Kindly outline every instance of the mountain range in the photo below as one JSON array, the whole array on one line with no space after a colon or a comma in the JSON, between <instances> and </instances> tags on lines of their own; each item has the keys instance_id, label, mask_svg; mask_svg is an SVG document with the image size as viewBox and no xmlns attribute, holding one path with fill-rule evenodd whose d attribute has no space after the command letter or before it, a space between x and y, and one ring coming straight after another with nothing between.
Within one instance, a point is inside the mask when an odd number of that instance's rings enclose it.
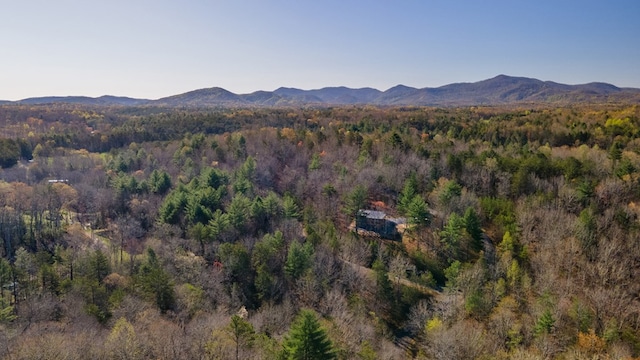
<instances>
[{"instance_id":1,"label":"mountain range","mask_svg":"<svg viewBox=\"0 0 640 360\"><path fill-rule=\"evenodd\" d=\"M103 96L96 98L79 96L67 97L46 97L30 98L13 102L0 100L0 104L37 104L66 103L87 105L126 106L195 107L268 107L309 105L314 106L369 104L383 106L453 106L498 105L537 103L559 104L590 103L640 103L640 88L620 88L610 84L596 82L578 85L569 85L529 78L499 75L493 78L473 83L456 83L433 88L415 88L402 85L398 85L385 91L369 88L326 87L321 89L309 90L282 87L272 91L258 91L248 94L236 94L219 87L201 89L155 100L137 99L127 97Z\"/></svg>"}]
</instances>

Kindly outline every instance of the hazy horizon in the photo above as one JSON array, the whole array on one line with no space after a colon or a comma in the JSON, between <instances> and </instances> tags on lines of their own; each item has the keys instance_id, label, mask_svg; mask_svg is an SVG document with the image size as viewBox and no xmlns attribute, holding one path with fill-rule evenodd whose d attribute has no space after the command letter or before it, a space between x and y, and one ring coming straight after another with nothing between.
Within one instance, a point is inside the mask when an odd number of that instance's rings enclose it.
<instances>
[{"instance_id":1,"label":"hazy horizon","mask_svg":"<svg viewBox=\"0 0 640 360\"><path fill-rule=\"evenodd\" d=\"M94 96L89 96L81 94L60 95L56 94L34 97L30 97L14 100L7 100L10 101L18 101L36 98L46 98L51 97L55 98L76 97L83 97L96 98L113 96L111 97L121 97L142 100L150 100L152 101L164 98L200 90L212 88L222 88L217 86L212 86L208 88L191 89L181 93L172 94L159 98L152 98L132 97L124 95L114 94L105 94ZM404 84L397 84L389 88L381 89L364 86L366 87L353 88L342 85L331 85L320 88L311 88L307 89L301 88L282 86L275 89L257 89L250 92L240 93L231 92L238 95L248 95L260 91L274 92L280 88L287 88L305 91L315 91L330 88L341 88L341 87L358 90L359 89L369 88L384 92L396 86L408 86ZM525 76L517 76L505 74L499 74L491 78L503 75L516 78L529 78ZM583 83L581 84L564 84L567 85L583 85L587 83ZM550 79L548 80L536 79L534 80L549 81L554 81ZM433 87L422 87L425 88L436 88L440 86L435 86ZM453 83L439 85L444 86L454 84ZM488 80L492 78L479 80L479 81ZM597 80L590 83L599 83ZM460 83L471 83L469 82L457 82ZM0 99L0 100L7 101L6 99ZM231 91L229 90L223 88L224 90Z\"/></svg>"},{"instance_id":2,"label":"hazy horizon","mask_svg":"<svg viewBox=\"0 0 640 360\"><path fill-rule=\"evenodd\" d=\"M153 1L90 3L74 0L58 3L36 0L4 4L0 24L1 40L6 55L0 58L0 100L15 100L45 96L98 96L107 95L155 99L204 88L220 87L240 95L262 90L272 91L280 87L311 89L338 86L354 88L371 87L383 91L399 84L418 88L437 87L452 83L481 81L503 74L574 85L595 82L605 82L620 87L640 87L640 23L635 19L640 13L640 3L629 1L545 1L522 4L504 0L480 3L470 1L450 2L429 1L394 4L381 1L324 2L258 1L187 1L183 2Z\"/></svg>"}]
</instances>

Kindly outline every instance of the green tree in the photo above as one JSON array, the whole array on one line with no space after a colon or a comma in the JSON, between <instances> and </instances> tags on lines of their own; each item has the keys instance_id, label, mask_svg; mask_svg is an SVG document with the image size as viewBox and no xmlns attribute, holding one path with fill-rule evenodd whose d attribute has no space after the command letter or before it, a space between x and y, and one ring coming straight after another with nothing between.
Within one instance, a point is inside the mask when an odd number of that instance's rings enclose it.
<instances>
[{"instance_id":1,"label":"green tree","mask_svg":"<svg viewBox=\"0 0 640 360\"><path fill-rule=\"evenodd\" d=\"M502 240L498 246L498 250L502 253L510 253L510 257L514 255L517 249L517 243L513 236L512 236L510 231L506 231L503 236Z\"/></svg>"},{"instance_id":2,"label":"green tree","mask_svg":"<svg viewBox=\"0 0 640 360\"><path fill-rule=\"evenodd\" d=\"M459 288L459 277L462 271L462 265L460 261L456 260L456 261L452 262L450 266L444 270L445 277L447 278L445 285L447 289L453 292L457 291Z\"/></svg>"},{"instance_id":3,"label":"green tree","mask_svg":"<svg viewBox=\"0 0 640 360\"><path fill-rule=\"evenodd\" d=\"M150 248L148 248L146 262L141 266L137 275L137 280L145 293L154 298L157 306L163 313L174 308L175 304L175 296L173 284L169 275L162 268L154 251Z\"/></svg>"},{"instance_id":4,"label":"green tree","mask_svg":"<svg viewBox=\"0 0 640 360\"><path fill-rule=\"evenodd\" d=\"M243 177L238 177L233 183L232 187L233 187L234 194L242 194L248 196L252 196L254 190L253 185L249 180Z\"/></svg>"},{"instance_id":5,"label":"green tree","mask_svg":"<svg viewBox=\"0 0 640 360\"><path fill-rule=\"evenodd\" d=\"M261 264L269 265L270 270L275 271L280 265L280 256L282 253L285 246L284 238L282 232L278 230L273 234L267 234L263 236L263 239L255 244L252 253L252 262L253 266L257 266Z\"/></svg>"},{"instance_id":6,"label":"green tree","mask_svg":"<svg viewBox=\"0 0 640 360\"><path fill-rule=\"evenodd\" d=\"M527 194L531 191L530 170L523 166L514 173L512 177L511 184L511 192L514 197L517 197L523 194Z\"/></svg>"},{"instance_id":7,"label":"green tree","mask_svg":"<svg viewBox=\"0 0 640 360\"><path fill-rule=\"evenodd\" d=\"M17 163L20 157L20 148L18 144L12 139L0 139L0 167L5 168L11 167Z\"/></svg>"},{"instance_id":8,"label":"green tree","mask_svg":"<svg viewBox=\"0 0 640 360\"><path fill-rule=\"evenodd\" d=\"M217 189L224 185L228 184L229 180L228 174L216 168L207 168L202 170L200 176L202 183L207 185L207 186L212 188Z\"/></svg>"},{"instance_id":9,"label":"green tree","mask_svg":"<svg viewBox=\"0 0 640 360\"><path fill-rule=\"evenodd\" d=\"M20 157L27 160L31 159L33 157L32 150L32 146L29 141L25 140L27 139L21 139L19 138L15 140L20 149Z\"/></svg>"},{"instance_id":10,"label":"green tree","mask_svg":"<svg viewBox=\"0 0 640 360\"><path fill-rule=\"evenodd\" d=\"M277 298L278 294L278 280L274 274L269 271L265 265L261 264L255 268L256 275L255 276L254 284L256 291L257 296L259 300L264 301L273 299Z\"/></svg>"},{"instance_id":11,"label":"green tree","mask_svg":"<svg viewBox=\"0 0 640 360\"><path fill-rule=\"evenodd\" d=\"M234 282L246 282L250 274L251 264L251 260L248 252L246 246L241 243L224 243L219 246L218 251L218 255L230 278Z\"/></svg>"},{"instance_id":12,"label":"green tree","mask_svg":"<svg viewBox=\"0 0 640 360\"><path fill-rule=\"evenodd\" d=\"M282 215L283 211L281 203L278 195L273 192L269 192L269 193L263 200L263 205L266 216L273 220L278 219Z\"/></svg>"},{"instance_id":13,"label":"green tree","mask_svg":"<svg viewBox=\"0 0 640 360\"><path fill-rule=\"evenodd\" d=\"M205 225L202 223L198 222L189 229L189 235L195 240L199 243L201 250L201 254L204 255L205 253L205 243L212 239L209 233L209 226Z\"/></svg>"},{"instance_id":14,"label":"green tree","mask_svg":"<svg viewBox=\"0 0 640 360\"><path fill-rule=\"evenodd\" d=\"M242 301L247 300L251 300L255 296L253 273L251 266L251 259L248 251L245 245L241 243L224 243L219 246L218 251L219 260L223 265L225 276L225 282L230 292L242 297Z\"/></svg>"},{"instance_id":15,"label":"green tree","mask_svg":"<svg viewBox=\"0 0 640 360\"><path fill-rule=\"evenodd\" d=\"M333 185L333 184L328 183L323 185L322 192L321 192L323 196L328 197L332 197L337 194L337 191Z\"/></svg>"},{"instance_id":16,"label":"green tree","mask_svg":"<svg viewBox=\"0 0 640 360\"><path fill-rule=\"evenodd\" d=\"M90 257L90 269L92 278L96 280L101 284L105 277L111 273L111 267L108 259L101 250L96 250L94 254Z\"/></svg>"},{"instance_id":17,"label":"green tree","mask_svg":"<svg viewBox=\"0 0 640 360\"><path fill-rule=\"evenodd\" d=\"M431 224L432 216L425 201L422 196L416 194L410 202L410 203L406 205L405 212L407 219L407 223L413 226L409 227L409 231L415 234L416 242L418 245L418 250L420 250L421 231L426 227Z\"/></svg>"},{"instance_id":18,"label":"green tree","mask_svg":"<svg viewBox=\"0 0 640 360\"><path fill-rule=\"evenodd\" d=\"M395 148L402 148L403 146L403 142L401 137L398 133L394 131L389 138L389 140L388 141L391 146Z\"/></svg>"},{"instance_id":19,"label":"green tree","mask_svg":"<svg viewBox=\"0 0 640 360\"><path fill-rule=\"evenodd\" d=\"M103 324L110 319L111 315L109 300L109 295L105 285L100 283L96 280L88 277L80 277L78 283L80 289L85 299L86 303L85 309L88 314L95 316L98 321Z\"/></svg>"},{"instance_id":20,"label":"green tree","mask_svg":"<svg viewBox=\"0 0 640 360\"><path fill-rule=\"evenodd\" d=\"M12 272L11 265L8 260L0 257L0 324L7 323L12 321L16 319L14 310L14 306L10 306L10 301L6 300L4 294L5 285L9 284L12 280L13 273Z\"/></svg>"},{"instance_id":21,"label":"green tree","mask_svg":"<svg viewBox=\"0 0 640 360\"><path fill-rule=\"evenodd\" d=\"M613 142L609 149L608 153L609 157L612 161L612 171L616 166L618 161L621 159L622 155L622 144L616 141L617 142Z\"/></svg>"},{"instance_id":22,"label":"green tree","mask_svg":"<svg viewBox=\"0 0 640 360\"><path fill-rule=\"evenodd\" d=\"M485 315L488 311L487 301L484 296L483 292L479 289L474 289L467 294L465 298L465 309L468 314L475 317L481 317Z\"/></svg>"},{"instance_id":23,"label":"green tree","mask_svg":"<svg viewBox=\"0 0 640 360\"><path fill-rule=\"evenodd\" d=\"M428 209L427 203L425 201L420 195L415 195L407 207L406 212L408 219L407 218L408 223L414 225L419 228L428 226L431 222L431 215Z\"/></svg>"},{"instance_id":24,"label":"green tree","mask_svg":"<svg viewBox=\"0 0 640 360\"><path fill-rule=\"evenodd\" d=\"M461 195L462 191L462 187L454 180L450 180L445 183L440 193L439 198L440 202L444 205L448 205L453 198Z\"/></svg>"},{"instance_id":25,"label":"green tree","mask_svg":"<svg viewBox=\"0 0 640 360\"><path fill-rule=\"evenodd\" d=\"M457 178L459 178L461 173L462 173L464 166L464 158L462 154L457 154L449 153L447 156L447 166L453 175Z\"/></svg>"},{"instance_id":26,"label":"green tree","mask_svg":"<svg viewBox=\"0 0 640 360\"><path fill-rule=\"evenodd\" d=\"M12 278L12 271L10 262L4 258L0 258L0 299L4 299L4 293L5 285L9 284L11 282Z\"/></svg>"},{"instance_id":27,"label":"green tree","mask_svg":"<svg viewBox=\"0 0 640 360\"><path fill-rule=\"evenodd\" d=\"M367 189L363 185L359 184L346 196L345 201L344 212L352 218L356 217L359 210L365 207L367 197Z\"/></svg>"},{"instance_id":28,"label":"green tree","mask_svg":"<svg viewBox=\"0 0 640 360\"><path fill-rule=\"evenodd\" d=\"M359 360L374 360L378 359L378 355L377 354L369 342L369 341L365 340L361 345L360 349L356 355Z\"/></svg>"},{"instance_id":29,"label":"green tree","mask_svg":"<svg viewBox=\"0 0 640 360\"><path fill-rule=\"evenodd\" d=\"M209 237L209 241L219 240L223 233L224 233L229 229L231 225L228 213L224 213L219 209L213 213L212 219L209 222L207 226L207 233Z\"/></svg>"},{"instance_id":30,"label":"green tree","mask_svg":"<svg viewBox=\"0 0 640 360\"><path fill-rule=\"evenodd\" d=\"M0 324L4 324L9 323L16 319L15 311L14 306L9 305L9 302L4 300L5 299L0 299Z\"/></svg>"},{"instance_id":31,"label":"green tree","mask_svg":"<svg viewBox=\"0 0 640 360\"><path fill-rule=\"evenodd\" d=\"M582 174L582 164L579 160L572 156L559 161L559 166L562 171L564 176L566 180L570 181L574 179L580 178Z\"/></svg>"},{"instance_id":32,"label":"green tree","mask_svg":"<svg viewBox=\"0 0 640 360\"><path fill-rule=\"evenodd\" d=\"M242 194L238 193L233 198L229 206L227 213L229 217L229 221L232 226L239 231L243 230L247 223L250 218L251 212L251 207L252 203L250 199Z\"/></svg>"},{"instance_id":33,"label":"green tree","mask_svg":"<svg viewBox=\"0 0 640 360\"><path fill-rule=\"evenodd\" d=\"M383 262L378 259L373 264L372 268L375 272L377 289L376 288L377 297L385 302L382 304L389 309L393 308L395 300L393 288L388 272Z\"/></svg>"},{"instance_id":34,"label":"green tree","mask_svg":"<svg viewBox=\"0 0 640 360\"><path fill-rule=\"evenodd\" d=\"M149 178L149 187L151 191L156 194L163 195L170 189L172 185L170 176L167 172L163 171L158 171L156 168L151 174Z\"/></svg>"},{"instance_id":35,"label":"green tree","mask_svg":"<svg viewBox=\"0 0 640 360\"><path fill-rule=\"evenodd\" d=\"M181 218L184 214L184 210L189 200L188 195L190 191L186 186L181 184L168 194L160 207L159 212L160 221L169 224L176 224L180 223Z\"/></svg>"},{"instance_id":36,"label":"green tree","mask_svg":"<svg viewBox=\"0 0 640 360\"><path fill-rule=\"evenodd\" d=\"M290 246L284 268L286 274L294 280L300 277L311 265L311 259L313 255L313 248L310 243L306 243L303 245L297 241L293 241Z\"/></svg>"},{"instance_id":37,"label":"green tree","mask_svg":"<svg viewBox=\"0 0 640 360\"><path fill-rule=\"evenodd\" d=\"M256 164L257 166L256 159L249 155L240 168L240 176L250 181L250 182L254 182L256 177Z\"/></svg>"},{"instance_id":38,"label":"green tree","mask_svg":"<svg viewBox=\"0 0 640 360\"><path fill-rule=\"evenodd\" d=\"M335 351L332 343L328 337L326 332L320 324L315 313L311 310L303 309L294 320L287 335L284 340L284 358L288 360L325 360L336 359Z\"/></svg>"},{"instance_id":39,"label":"green tree","mask_svg":"<svg viewBox=\"0 0 640 360\"><path fill-rule=\"evenodd\" d=\"M320 162L320 158L319 154L315 153L314 153L310 161L308 168L311 171L317 170L319 169L321 164Z\"/></svg>"},{"instance_id":40,"label":"green tree","mask_svg":"<svg viewBox=\"0 0 640 360\"><path fill-rule=\"evenodd\" d=\"M277 294L278 274L281 274L285 248L284 238L282 232L277 231L273 234L266 234L261 241L257 242L253 249L251 261L253 267L256 273L255 282L255 286L259 300L266 300L274 298Z\"/></svg>"},{"instance_id":41,"label":"green tree","mask_svg":"<svg viewBox=\"0 0 640 360\"><path fill-rule=\"evenodd\" d=\"M506 198L482 197L484 198L480 198L481 213L483 214L485 221L489 221L499 226L502 231L510 231L515 232L516 228L516 216L514 203Z\"/></svg>"},{"instance_id":42,"label":"green tree","mask_svg":"<svg viewBox=\"0 0 640 360\"><path fill-rule=\"evenodd\" d=\"M539 335L548 334L552 332L555 323L555 319L553 315L549 309L546 309L539 318L536 322L534 326L534 334Z\"/></svg>"},{"instance_id":43,"label":"green tree","mask_svg":"<svg viewBox=\"0 0 640 360\"><path fill-rule=\"evenodd\" d=\"M46 263L41 265L40 266L40 276L43 290L47 290L56 295L59 295L60 291L59 287L60 283L60 279L58 273L54 269L52 265Z\"/></svg>"},{"instance_id":44,"label":"green tree","mask_svg":"<svg viewBox=\"0 0 640 360\"><path fill-rule=\"evenodd\" d=\"M518 289L522 275L522 271L520 265L516 259L512 259L511 263L507 269L506 275L509 286L512 290Z\"/></svg>"},{"instance_id":45,"label":"green tree","mask_svg":"<svg viewBox=\"0 0 640 360\"><path fill-rule=\"evenodd\" d=\"M449 218L446 224L440 234L441 241L449 255L454 258L458 256L460 252L460 245L465 235L465 226L464 219L455 213L452 213Z\"/></svg>"},{"instance_id":46,"label":"green tree","mask_svg":"<svg viewBox=\"0 0 640 360\"><path fill-rule=\"evenodd\" d=\"M409 177L405 181L402 192L400 194L398 200L398 211L402 214L406 214L408 210L410 203L415 199L413 198L417 195L418 189L417 179L415 173L411 173Z\"/></svg>"},{"instance_id":47,"label":"green tree","mask_svg":"<svg viewBox=\"0 0 640 360\"><path fill-rule=\"evenodd\" d=\"M625 157L623 157L619 162L617 167L615 169L614 173L618 178L622 178L626 175L630 175L634 173L636 170L635 166L634 166L629 158Z\"/></svg>"},{"instance_id":48,"label":"green tree","mask_svg":"<svg viewBox=\"0 0 640 360\"><path fill-rule=\"evenodd\" d=\"M464 220L466 231L471 238L472 242L472 249L476 251L481 251L483 246L482 242L483 232L482 232L480 219L479 217L473 208L470 207L466 209L464 216Z\"/></svg>"},{"instance_id":49,"label":"green tree","mask_svg":"<svg viewBox=\"0 0 640 360\"><path fill-rule=\"evenodd\" d=\"M287 218L296 219L300 218L301 215L299 207L296 203L295 199L290 195L289 196L288 194L284 196L283 201L283 207L284 217Z\"/></svg>"},{"instance_id":50,"label":"green tree","mask_svg":"<svg viewBox=\"0 0 640 360\"><path fill-rule=\"evenodd\" d=\"M577 226L577 237L580 241L583 251L588 259L592 260L596 257L597 239L597 220L592 208L586 208L579 214Z\"/></svg>"},{"instance_id":51,"label":"green tree","mask_svg":"<svg viewBox=\"0 0 640 360\"><path fill-rule=\"evenodd\" d=\"M252 324L245 320L241 317L237 315L233 315L230 323L225 329L227 333L231 338L235 344L235 358L236 360L240 359L239 354L240 349L248 348L252 346L255 335L255 331Z\"/></svg>"},{"instance_id":52,"label":"green tree","mask_svg":"<svg viewBox=\"0 0 640 360\"><path fill-rule=\"evenodd\" d=\"M264 200L260 196L256 196L253 200L251 204L251 217L256 228L256 230L267 230L269 223L269 218L264 204Z\"/></svg>"},{"instance_id":53,"label":"green tree","mask_svg":"<svg viewBox=\"0 0 640 360\"><path fill-rule=\"evenodd\" d=\"M202 133L195 134L192 136L191 141L191 147L196 150L201 148L205 142L206 136L205 138L205 134L201 132Z\"/></svg>"},{"instance_id":54,"label":"green tree","mask_svg":"<svg viewBox=\"0 0 640 360\"><path fill-rule=\"evenodd\" d=\"M203 193L207 190L199 190L194 192L189 196L188 201L185 208L185 219L188 224L202 223L206 223L211 219L212 215L211 211L204 203L204 198Z\"/></svg>"}]
</instances>

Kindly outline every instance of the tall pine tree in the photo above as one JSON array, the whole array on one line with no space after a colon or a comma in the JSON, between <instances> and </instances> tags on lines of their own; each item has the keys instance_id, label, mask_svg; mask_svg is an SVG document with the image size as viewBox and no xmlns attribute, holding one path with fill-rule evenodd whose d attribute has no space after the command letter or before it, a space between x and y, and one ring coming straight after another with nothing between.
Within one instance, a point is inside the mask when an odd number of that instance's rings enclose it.
<instances>
[{"instance_id":1,"label":"tall pine tree","mask_svg":"<svg viewBox=\"0 0 640 360\"><path fill-rule=\"evenodd\" d=\"M284 358L290 360L325 360L336 359L336 357L332 342L328 338L326 332L319 323L315 313L311 310L303 309L293 322L289 331L284 341Z\"/></svg>"}]
</instances>

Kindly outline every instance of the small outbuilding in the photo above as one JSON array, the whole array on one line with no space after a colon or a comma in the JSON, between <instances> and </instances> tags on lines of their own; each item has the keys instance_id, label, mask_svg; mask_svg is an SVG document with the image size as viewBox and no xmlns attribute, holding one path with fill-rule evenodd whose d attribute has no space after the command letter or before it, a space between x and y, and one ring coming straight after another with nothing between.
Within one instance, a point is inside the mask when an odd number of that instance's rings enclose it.
<instances>
[{"instance_id":1,"label":"small outbuilding","mask_svg":"<svg viewBox=\"0 0 640 360\"><path fill-rule=\"evenodd\" d=\"M403 218L394 218L387 216L387 214L381 211L373 210L368 210L360 209L357 214L355 224L357 232L360 229L373 232L377 234L382 238L389 239L398 239L401 235L398 230L398 225L403 224L407 221Z\"/></svg>"}]
</instances>

